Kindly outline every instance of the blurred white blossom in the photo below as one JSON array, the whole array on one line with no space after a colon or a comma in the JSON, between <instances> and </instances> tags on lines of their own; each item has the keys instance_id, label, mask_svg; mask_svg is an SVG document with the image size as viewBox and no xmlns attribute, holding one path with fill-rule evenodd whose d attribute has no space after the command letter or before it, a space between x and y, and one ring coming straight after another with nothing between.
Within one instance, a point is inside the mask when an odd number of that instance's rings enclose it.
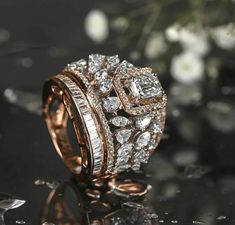
<instances>
[{"instance_id":1,"label":"blurred white blossom","mask_svg":"<svg viewBox=\"0 0 235 225\"><path fill-rule=\"evenodd\" d=\"M222 48L220 49L230 50L234 48L235 48L235 25L232 23L231 23L227 25L222 25L217 27L212 30L212 36L214 40L218 47Z\"/></svg>"},{"instance_id":2,"label":"blurred white blossom","mask_svg":"<svg viewBox=\"0 0 235 225\"><path fill-rule=\"evenodd\" d=\"M198 81L203 78L204 68L204 63L202 59L197 55L191 52L186 51L178 55L173 57L171 64L170 70L172 75L174 79L182 83L189 84L191 84Z\"/></svg>"},{"instance_id":3,"label":"blurred white blossom","mask_svg":"<svg viewBox=\"0 0 235 225\"><path fill-rule=\"evenodd\" d=\"M217 102L208 102L207 106L208 110L208 111L205 115L212 126L217 130L221 132L227 133L232 132L235 130L235 107L231 103L219 101Z\"/></svg>"},{"instance_id":4,"label":"blurred white blossom","mask_svg":"<svg viewBox=\"0 0 235 225\"><path fill-rule=\"evenodd\" d=\"M171 86L169 90L169 96L168 105L191 105L196 104L201 101L202 97L202 94L201 85L195 84L184 85L184 84L176 82L174 82Z\"/></svg>"},{"instance_id":5,"label":"blurred white blossom","mask_svg":"<svg viewBox=\"0 0 235 225\"><path fill-rule=\"evenodd\" d=\"M10 34L8 30L4 29L0 29L0 44L4 43L8 41L10 37Z\"/></svg>"},{"instance_id":6,"label":"blurred white blossom","mask_svg":"<svg viewBox=\"0 0 235 225\"><path fill-rule=\"evenodd\" d=\"M152 59L157 57L162 54L166 52L167 48L167 46L164 37L162 33L157 33L158 32L151 34L151 35L146 44L145 50L145 54L148 59Z\"/></svg>"},{"instance_id":7,"label":"blurred white blossom","mask_svg":"<svg viewBox=\"0 0 235 225\"><path fill-rule=\"evenodd\" d=\"M207 37L206 33L201 29L200 29L193 31L188 28L181 28L179 34L179 41L184 49L188 51L192 52L201 56L202 56L208 53L210 49L210 46Z\"/></svg>"},{"instance_id":8,"label":"blurred white blossom","mask_svg":"<svg viewBox=\"0 0 235 225\"><path fill-rule=\"evenodd\" d=\"M176 24L175 24L171 26L166 29L165 33L166 39L170 42L175 42L179 41L180 26Z\"/></svg>"},{"instance_id":9,"label":"blurred white blossom","mask_svg":"<svg viewBox=\"0 0 235 225\"><path fill-rule=\"evenodd\" d=\"M85 31L89 38L95 42L97 43L101 43L104 41L105 41L109 34L109 30L108 21L107 17L104 12L98 9L92 9L87 15L85 19Z\"/></svg>"}]
</instances>

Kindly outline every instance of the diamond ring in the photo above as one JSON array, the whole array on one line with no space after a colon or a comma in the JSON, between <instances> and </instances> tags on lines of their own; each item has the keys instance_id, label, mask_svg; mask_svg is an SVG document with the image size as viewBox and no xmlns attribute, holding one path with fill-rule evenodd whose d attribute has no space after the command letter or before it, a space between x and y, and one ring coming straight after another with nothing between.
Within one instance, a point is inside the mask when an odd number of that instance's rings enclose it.
<instances>
[{"instance_id":1,"label":"diamond ring","mask_svg":"<svg viewBox=\"0 0 235 225\"><path fill-rule=\"evenodd\" d=\"M62 72L46 81L43 90L43 107L44 117L55 148L73 174L77 175L81 178L95 178L100 176L113 175L131 169L135 171L139 170L142 163L147 163L150 156L156 148L159 142L163 132L166 114L166 105L167 99L158 78L157 74L153 73L151 68L138 68L125 60L120 62L118 55L110 56L106 56L98 54L92 54L87 61L83 59L67 65ZM72 122L78 146L72 147L69 139L68 130L68 121Z\"/></svg>"}]
</instances>

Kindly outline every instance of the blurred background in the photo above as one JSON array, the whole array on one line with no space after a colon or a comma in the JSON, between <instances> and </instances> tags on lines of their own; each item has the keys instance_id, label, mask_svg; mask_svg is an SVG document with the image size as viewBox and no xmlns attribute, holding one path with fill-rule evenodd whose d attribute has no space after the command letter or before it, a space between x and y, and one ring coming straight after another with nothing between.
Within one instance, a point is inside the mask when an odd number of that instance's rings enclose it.
<instances>
[{"instance_id":1,"label":"blurred background","mask_svg":"<svg viewBox=\"0 0 235 225\"><path fill-rule=\"evenodd\" d=\"M177 223L181 225L200 224L212 225L216 224L235 225L235 47L235 0L121 0L117 1L101 0L97 1L59 0L23 0L19 1L9 0L0 0L0 191L14 194L26 200L26 204L20 208L6 214L6 220L13 224L20 221L29 224L40 224L40 212L49 191L44 184L69 179L70 175L55 153L41 115L41 89L45 79L56 74L68 63L86 57L91 53L100 53L108 55L119 54L121 59L126 59L138 66L150 66L157 72L168 97L168 110L165 134L150 163L143 168L150 177L151 190L148 201L159 217L159 223L166 224ZM43 187L38 188L39 182Z\"/></svg>"}]
</instances>

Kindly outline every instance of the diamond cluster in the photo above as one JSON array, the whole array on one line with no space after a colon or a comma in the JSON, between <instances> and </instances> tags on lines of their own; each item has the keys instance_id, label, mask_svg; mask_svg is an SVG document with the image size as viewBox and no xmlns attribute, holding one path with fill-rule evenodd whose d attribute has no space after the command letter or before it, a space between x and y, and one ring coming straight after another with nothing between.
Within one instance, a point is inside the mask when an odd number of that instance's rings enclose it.
<instances>
[{"instance_id":1,"label":"diamond cluster","mask_svg":"<svg viewBox=\"0 0 235 225\"><path fill-rule=\"evenodd\" d=\"M68 65L65 69L73 72L79 76L83 76L88 83L87 86L91 94L91 98L95 104L101 107L96 109L106 130L107 152L107 172L122 172L129 168L136 171L140 169L141 163L146 163L153 150L157 147L164 127L165 117L165 111L166 97L164 92L157 77L150 68L137 68L132 64L124 60L120 62L118 55L110 56L106 56L98 54L92 54L87 61L83 59Z\"/></svg>"}]
</instances>

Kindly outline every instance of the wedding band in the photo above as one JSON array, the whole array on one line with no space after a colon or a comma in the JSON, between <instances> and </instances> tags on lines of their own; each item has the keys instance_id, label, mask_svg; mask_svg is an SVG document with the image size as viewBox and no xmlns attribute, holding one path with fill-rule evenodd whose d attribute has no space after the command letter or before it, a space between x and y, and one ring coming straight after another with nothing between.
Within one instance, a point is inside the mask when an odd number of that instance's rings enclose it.
<instances>
[{"instance_id":1,"label":"wedding band","mask_svg":"<svg viewBox=\"0 0 235 225\"><path fill-rule=\"evenodd\" d=\"M166 106L167 98L158 79L157 74L153 73L151 68L138 68L125 60L120 62L118 55L110 56L106 56L98 54L92 54L87 61L83 59L67 65L62 72L45 82L43 90L43 107L44 117L55 148L73 174L77 175L82 178L94 178L107 175L113 175L131 169L138 172L142 163L147 163L150 156L158 145L163 132L166 114ZM68 119L71 120L77 139L78 144L75 148L71 146L67 129Z\"/></svg>"}]
</instances>

